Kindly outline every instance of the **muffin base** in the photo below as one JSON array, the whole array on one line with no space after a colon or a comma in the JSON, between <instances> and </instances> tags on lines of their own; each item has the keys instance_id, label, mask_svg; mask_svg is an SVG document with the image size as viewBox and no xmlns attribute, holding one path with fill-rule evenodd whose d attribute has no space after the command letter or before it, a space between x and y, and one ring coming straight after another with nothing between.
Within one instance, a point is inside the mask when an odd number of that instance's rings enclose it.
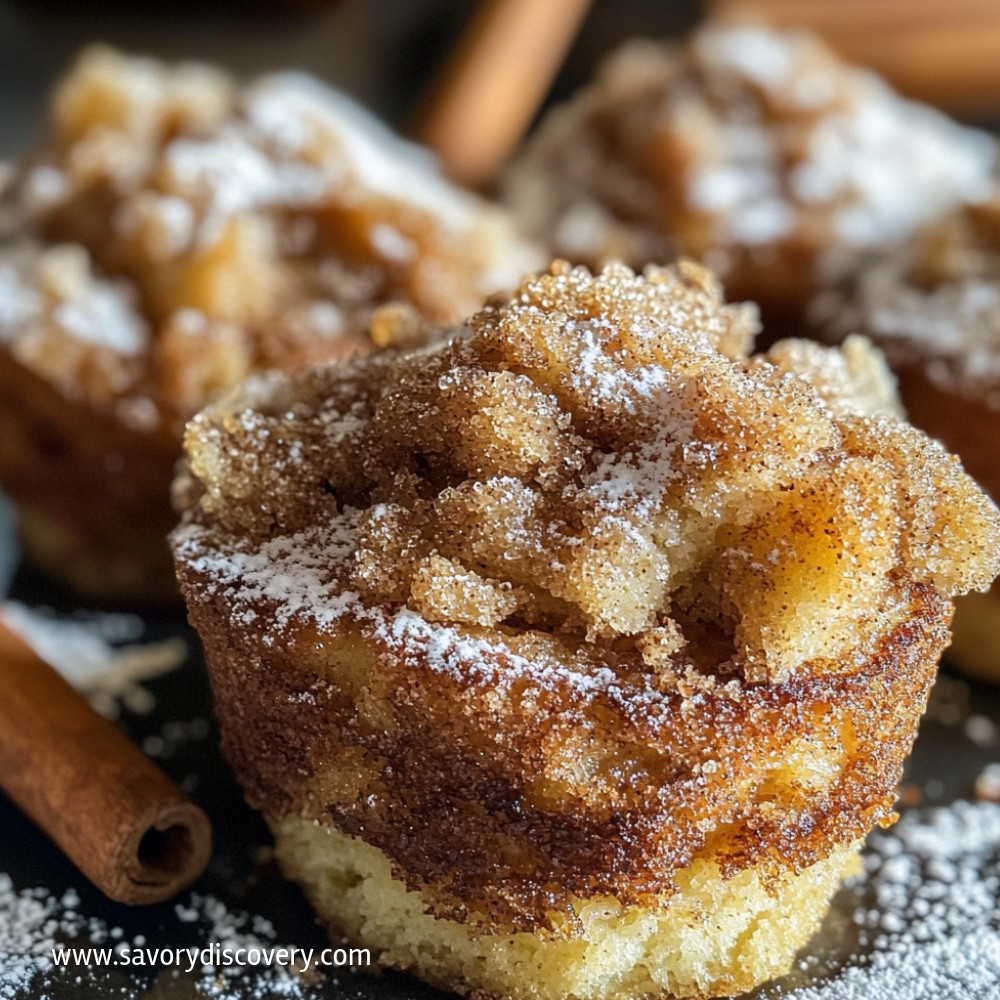
<instances>
[{"instance_id":1,"label":"muffin base","mask_svg":"<svg viewBox=\"0 0 1000 1000\"><path fill-rule=\"evenodd\" d=\"M278 861L287 875L302 885L318 913L334 935L345 933L352 943L370 949L379 965L413 973L432 984L471 996L509 997L513 1000L637 1000L648 997L700 998L741 993L788 970L795 955L817 928L842 877L857 869L859 841L841 846L827 858L798 873L790 873L775 886L751 867L727 881L713 863L701 860L676 876L680 891L663 901L662 908L621 905L611 896L576 901L577 933L563 935L525 932L477 936L468 925L429 914L424 894L408 890L393 874L390 859L376 847L311 820L287 817L273 823Z\"/></svg>"},{"instance_id":2,"label":"muffin base","mask_svg":"<svg viewBox=\"0 0 1000 1000\"><path fill-rule=\"evenodd\" d=\"M104 605L162 605L180 602L166 535L176 520L169 501L171 479L180 449L179 434L161 425L146 431L131 427L109 410L96 409L84 400L70 398L7 356L0 365L0 485L18 508L19 530L26 562L74 591L79 599Z\"/></svg>"}]
</instances>

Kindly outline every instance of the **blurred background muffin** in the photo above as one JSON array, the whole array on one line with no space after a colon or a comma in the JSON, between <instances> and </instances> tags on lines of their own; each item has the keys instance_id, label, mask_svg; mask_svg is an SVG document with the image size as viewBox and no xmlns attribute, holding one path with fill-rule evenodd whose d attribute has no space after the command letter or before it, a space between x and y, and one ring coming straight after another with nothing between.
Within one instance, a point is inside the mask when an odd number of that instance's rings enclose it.
<instances>
[{"instance_id":1,"label":"blurred background muffin","mask_svg":"<svg viewBox=\"0 0 1000 1000\"><path fill-rule=\"evenodd\" d=\"M47 135L11 168L0 202L0 483L18 505L27 559L93 600L138 603L168 599L175 590L164 538L173 521L168 488L185 420L255 370L292 369L387 345L378 309L389 309L408 344L421 341L424 322L457 322L492 293L512 287L540 258L499 208L445 180L425 152L401 140L342 94L297 71L264 75L243 86L209 63L159 61L99 46L87 48L53 92Z\"/></svg>"},{"instance_id":2,"label":"blurred background muffin","mask_svg":"<svg viewBox=\"0 0 1000 1000\"><path fill-rule=\"evenodd\" d=\"M825 291L813 302L812 317L824 337L833 342L858 331L872 339L885 353L898 378L900 393L910 418L960 456L966 468L993 497L1000 497L1000 206L1000 192L985 204L963 208L917 234L894 254L878 262L842 286ZM970 595L957 601L951 657L965 669L986 679L1000 682L1000 588L994 586L988 593Z\"/></svg>"},{"instance_id":3,"label":"blurred background muffin","mask_svg":"<svg viewBox=\"0 0 1000 1000\"><path fill-rule=\"evenodd\" d=\"M753 24L708 22L680 46L645 40L625 44L601 65L593 82L547 115L508 173L504 193L525 224L552 240L557 254L591 265L619 258L636 267L688 254L719 272L730 295L759 302L768 325L801 326L803 308L817 288L842 273L852 273L958 203L979 202L989 195L996 158L996 141L986 132L964 128L929 106L902 99L875 74L843 62L812 33Z\"/></svg>"}]
</instances>

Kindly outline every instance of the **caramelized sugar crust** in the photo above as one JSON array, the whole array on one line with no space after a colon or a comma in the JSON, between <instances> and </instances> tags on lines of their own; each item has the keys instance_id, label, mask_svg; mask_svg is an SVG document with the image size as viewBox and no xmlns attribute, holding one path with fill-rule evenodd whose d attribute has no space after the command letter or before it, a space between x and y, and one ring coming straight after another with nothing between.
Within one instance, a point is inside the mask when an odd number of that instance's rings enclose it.
<instances>
[{"instance_id":1,"label":"caramelized sugar crust","mask_svg":"<svg viewBox=\"0 0 1000 1000\"><path fill-rule=\"evenodd\" d=\"M423 890L436 915L478 925L490 933L543 928L573 934L572 898L611 895L621 903L652 909L676 891L675 874L699 859L715 861L724 878L753 867L766 879L802 870L893 817L894 792L948 634L949 608L929 587L916 587L891 632L855 655L868 657L855 673L814 676L776 684L689 692L662 689L636 652L592 656L563 637L505 642L472 627L430 629L417 640L390 641L384 628L343 623L337 640L308 631L270 647L216 598L191 599L191 620L205 640L226 754L251 804L273 821L289 816L309 817L362 839L384 852L409 889ZM212 579L182 565L181 580L187 594L211 592ZM451 669L444 670L432 647L447 642ZM262 603L256 607L263 622L283 612Z\"/></svg>"},{"instance_id":2,"label":"caramelized sugar crust","mask_svg":"<svg viewBox=\"0 0 1000 1000\"><path fill-rule=\"evenodd\" d=\"M187 435L189 473L177 483L186 521L173 536L179 578L208 653L228 752L252 801L274 820L289 813L322 818L384 850L410 888L432 885L438 913L503 929L572 924L567 897L604 893L647 904L672 891L672 875L698 857L715 860L724 872L800 870L891 815L892 794L947 633L951 595L988 584L1000 566L1000 515L951 457L899 419L885 367L863 340L840 350L786 341L762 357L748 355L757 320L752 307L724 305L715 279L693 263L636 276L619 264L598 275L556 263L549 274L526 281L512 301L488 306L447 346L261 381L194 419Z\"/></svg>"},{"instance_id":3,"label":"caramelized sugar crust","mask_svg":"<svg viewBox=\"0 0 1000 1000\"><path fill-rule=\"evenodd\" d=\"M255 370L295 368L388 344L421 342L436 323L457 322L496 290L510 287L539 260L500 210L448 184L424 154L393 136L350 101L299 73L275 74L241 88L214 69L192 63L172 66L96 48L86 51L53 95L50 132L44 144L15 168L0 197L0 365L7 390L0 397L0 420L18 439L21 465L0 460L0 483L40 515L53 532L80 556L80 574L65 549L46 561L63 564L83 589L101 588L105 536L115 534L127 558L126 535L144 543L133 547L131 576L139 580L171 565L161 537L172 518L166 497L186 418ZM41 438L51 438L64 453L62 473L49 476ZM120 503L123 489L151 503L154 530L137 529L144 503ZM30 416L42 381L51 386L52 414ZM157 450L156 470L140 457L151 446ZM129 588L107 580L107 588L129 598ZM105 487L100 477L107 468L116 482Z\"/></svg>"},{"instance_id":4,"label":"caramelized sugar crust","mask_svg":"<svg viewBox=\"0 0 1000 1000\"><path fill-rule=\"evenodd\" d=\"M601 67L594 82L568 103L550 112L508 175L506 197L528 223L554 235L555 253L589 265L620 258L635 267L685 254L703 260L721 275L730 294L761 302L766 310L803 306L820 272L854 267L859 252L896 245L919 226L961 202L986 197L996 148L990 136L957 126L932 109L900 98L870 72L844 64L816 38L803 32L780 32L757 25L708 23L681 48L641 41L626 44Z\"/></svg>"}]
</instances>

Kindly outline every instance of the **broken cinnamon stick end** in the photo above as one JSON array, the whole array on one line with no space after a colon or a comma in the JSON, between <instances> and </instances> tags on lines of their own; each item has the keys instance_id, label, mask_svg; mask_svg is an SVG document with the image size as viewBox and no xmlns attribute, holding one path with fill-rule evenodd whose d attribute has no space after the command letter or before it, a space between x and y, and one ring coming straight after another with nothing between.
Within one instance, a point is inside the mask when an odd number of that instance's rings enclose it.
<instances>
[{"instance_id":1,"label":"broken cinnamon stick end","mask_svg":"<svg viewBox=\"0 0 1000 1000\"><path fill-rule=\"evenodd\" d=\"M111 863L105 878L97 880L98 887L113 900L131 905L146 905L165 901L196 880L203 873L211 854L211 827L208 819L200 808L185 798L160 806L147 824L137 825L123 843L118 858Z\"/></svg>"}]
</instances>

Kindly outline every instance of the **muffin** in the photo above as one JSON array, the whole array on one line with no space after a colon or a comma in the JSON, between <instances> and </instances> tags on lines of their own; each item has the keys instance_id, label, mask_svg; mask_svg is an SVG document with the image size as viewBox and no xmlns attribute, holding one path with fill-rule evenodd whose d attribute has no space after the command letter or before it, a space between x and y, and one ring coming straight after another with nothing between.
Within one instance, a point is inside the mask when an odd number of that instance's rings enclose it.
<instances>
[{"instance_id":1,"label":"muffin","mask_svg":"<svg viewBox=\"0 0 1000 1000\"><path fill-rule=\"evenodd\" d=\"M856 276L854 280L820 294L812 306L812 317L825 338L835 341L857 330L866 334L883 349L898 379L900 395L911 420L960 456L966 469L993 498L1000 498L1000 467L996 458L1000 437L1000 193L986 203L962 209L916 235L899 252ZM987 594L970 594L957 602L951 659L964 669L993 682L1000 682L1000 590L994 586Z\"/></svg>"},{"instance_id":2,"label":"muffin","mask_svg":"<svg viewBox=\"0 0 1000 1000\"><path fill-rule=\"evenodd\" d=\"M610 56L589 87L547 115L507 174L504 196L527 225L552 238L556 254L590 266L615 258L637 267L689 255L709 264L722 278L730 297L757 300L767 321L798 334L804 307L819 282L857 267L867 254L897 245L920 225L947 212L953 205L986 197L996 156L994 138L958 125L930 107L902 99L872 72L845 64L817 38L807 33L737 23L707 22L682 46L634 40Z\"/></svg>"},{"instance_id":3,"label":"muffin","mask_svg":"<svg viewBox=\"0 0 1000 1000\"><path fill-rule=\"evenodd\" d=\"M189 64L171 66L97 47L86 52L53 94L50 136L14 169L0 202L0 485L19 505L27 558L96 600L155 599L177 595L165 535L173 523L168 490L186 418L252 371L297 366L369 349L383 340L387 326L376 309L405 313L406 322L391 321L394 335L419 342L431 324L456 323L494 290L514 287L522 272L538 265L537 254L517 233L503 211L445 182L428 155L396 138L345 97L298 73L275 74L242 87L211 67Z\"/></svg>"},{"instance_id":4,"label":"muffin","mask_svg":"<svg viewBox=\"0 0 1000 1000\"><path fill-rule=\"evenodd\" d=\"M948 634L952 594L988 585L1000 566L1000 515L951 456L901 420L884 362L860 337L838 350L803 341L780 342L767 355L749 355L758 324L755 306L724 304L717 281L695 263L635 275L622 264L593 275L561 263L475 315L442 345L253 380L191 421L176 496L185 513L172 538L179 580L207 654L225 751L249 800L269 821L284 871L302 884L323 920L390 966L467 995L518 998L704 997L737 993L784 971L817 925L867 830L892 820L895 787Z\"/></svg>"}]
</instances>

